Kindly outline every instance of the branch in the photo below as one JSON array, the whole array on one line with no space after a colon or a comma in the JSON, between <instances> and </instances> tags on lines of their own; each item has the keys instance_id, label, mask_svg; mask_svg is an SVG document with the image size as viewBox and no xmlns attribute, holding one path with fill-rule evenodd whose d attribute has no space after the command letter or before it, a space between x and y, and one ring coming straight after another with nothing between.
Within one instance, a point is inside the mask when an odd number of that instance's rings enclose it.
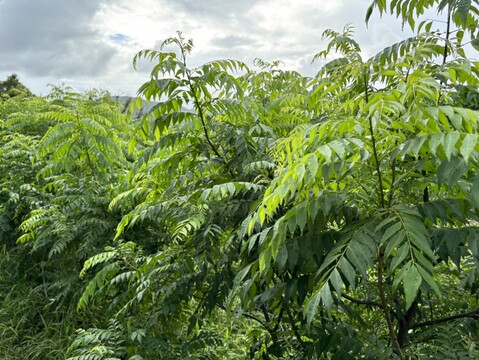
<instances>
[{"instance_id":1,"label":"branch","mask_svg":"<svg viewBox=\"0 0 479 360\"><path fill-rule=\"evenodd\" d=\"M449 4L448 9L446 31L446 36L445 43L444 47L443 60L442 64L445 65L448 55L448 46L449 38L451 33L450 29L451 21L451 17L452 9L451 4Z\"/></svg>"},{"instance_id":2,"label":"branch","mask_svg":"<svg viewBox=\"0 0 479 360\"><path fill-rule=\"evenodd\" d=\"M382 176L380 166L381 168L376 144L376 140L372 121L371 116L368 116L370 135L371 133L371 138L376 169L378 178L380 197L379 202L381 207L384 208L385 206L384 192L382 180ZM367 74L365 72L364 76L365 96L365 101L366 105L369 101L368 82Z\"/></svg>"},{"instance_id":3,"label":"branch","mask_svg":"<svg viewBox=\"0 0 479 360\"><path fill-rule=\"evenodd\" d=\"M394 193L395 189L395 185L394 184L396 180L396 158L392 161L391 166L391 183L390 190L389 188L387 199L388 197L387 206L389 209L392 205ZM396 147L397 145L397 139L396 141Z\"/></svg>"},{"instance_id":4,"label":"branch","mask_svg":"<svg viewBox=\"0 0 479 360\"><path fill-rule=\"evenodd\" d=\"M266 323L270 323L270 317L268 312L264 304L260 306L261 311L262 311L265 318Z\"/></svg>"},{"instance_id":5,"label":"branch","mask_svg":"<svg viewBox=\"0 0 479 360\"><path fill-rule=\"evenodd\" d=\"M203 110L202 106L196 93L196 88L191 78L190 71L187 67L186 62L186 55L184 51L183 47L180 47L182 52L183 64L186 70L186 79L191 92L193 96L193 100L198 112L198 116L201 122L204 134L207 142L210 147L215 155L228 167L228 171L233 178L235 177L234 173L228 165L225 159L219 152L217 146L215 146L211 140L206 124L205 116Z\"/></svg>"},{"instance_id":6,"label":"branch","mask_svg":"<svg viewBox=\"0 0 479 360\"><path fill-rule=\"evenodd\" d=\"M265 318L265 320L266 328L270 335L273 343L277 343L277 331L276 333L277 328L270 328L267 324L271 323L271 319L269 315L268 311L265 305L263 303L260 307L260 308L262 311ZM281 311L281 315L282 317L282 313Z\"/></svg>"},{"instance_id":7,"label":"branch","mask_svg":"<svg viewBox=\"0 0 479 360\"><path fill-rule=\"evenodd\" d=\"M398 342L395 332L394 326L391 318L390 309L388 305L384 288L383 280L384 254L384 245L382 245L379 250L379 254L377 267L378 275L378 289L381 301L381 305L388 328L391 342L392 342L393 348L400 360L405 360L404 356L402 352L400 344Z\"/></svg>"},{"instance_id":8,"label":"branch","mask_svg":"<svg viewBox=\"0 0 479 360\"><path fill-rule=\"evenodd\" d=\"M242 312L241 315L245 317L255 321L262 325L269 333L270 330L267 324L263 321L257 317L253 315L248 313ZM221 304L218 303L214 304L221 309L225 311L227 311L226 307ZM194 296L195 298L205 300L199 297L195 296Z\"/></svg>"},{"instance_id":9,"label":"branch","mask_svg":"<svg viewBox=\"0 0 479 360\"><path fill-rule=\"evenodd\" d=\"M263 326L266 330L270 331L269 326L263 321L257 317L253 315L248 313L242 312L241 315L245 317L253 320L257 322ZM217 303L214 305L225 311L227 311L227 309L224 305ZM193 297L198 300L203 301L205 301L205 298L200 296L196 295L193 294Z\"/></svg>"},{"instance_id":10,"label":"branch","mask_svg":"<svg viewBox=\"0 0 479 360\"><path fill-rule=\"evenodd\" d=\"M255 316L248 313L242 312L241 315L245 317L253 320L259 323L265 328L269 331L269 328L265 322L264 322L260 319L256 317ZM226 310L225 308L224 310Z\"/></svg>"},{"instance_id":11,"label":"branch","mask_svg":"<svg viewBox=\"0 0 479 360\"><path fill-rule=\"evenodd\" d=\"M285 298L283 296L282 298L283 308L286 310L290 324L295 335L299 343L303 346L304 346L304 343L299 332L299 330L296 325L290 309L288 304Z\"/></svg>"},{"instance_id":12,"label":"branch","mask_svg":"<svg viewBox=\"0 0 479 360\"><path fill-rule=\"evenodd\" d=\"M414 324L411 328L414 329L423 327L430 326L442 323L459 319L464 318L472 318L478 320L479 320L479 309L475 309L475 310L469 312L457 314L452 316L437 319L418 323Z\"/></svg>"},{"instance_id":13,"label":"branch","mask_svg":"<svg viewBox=\"0 0 479 360\"><path fill-rule=\"evenodd\" d=\"M377 307L382 308L382 304L380 303L368 300L362 300L354 298L346 294L341 294L341 298L342 297L354 303L361 305L373 306Z\"/></svg>"},{"instance_id":14,"label":"branch","mask_svg":"<svg viewBox=\"0 0 479 360\"><path fill-rule=\"evenodd\" d=\"M281 307L280 312L278 316L277 322L275 326L272 330L272 331L276 333L278 330L281 323L281 322L283 315L284 309L285 308Z\"/></svg>"}]
</instances>

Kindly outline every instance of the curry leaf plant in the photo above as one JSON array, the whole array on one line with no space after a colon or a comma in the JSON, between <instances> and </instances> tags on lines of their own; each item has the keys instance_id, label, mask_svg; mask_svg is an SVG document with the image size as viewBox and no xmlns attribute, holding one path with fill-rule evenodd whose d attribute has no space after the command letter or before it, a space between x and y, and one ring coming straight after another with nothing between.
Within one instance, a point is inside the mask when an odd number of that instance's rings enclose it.
<instances>
[{"instance_id":1,"label":"curry leaf plant","mask_svg":"<svg viewBox=\"0 0 479 360\"><path fill-rule=\"evenodd\" d=\"M477 174L478 157L477 112L463 98L476 96L477 65L461 55L459 42L444 43L437 34L424 33L390 46L369 59L364 59L350 24L341 32L326 30L327 47L313 58L324 62L314 79L280 69L280 63L257 60L255 71L236 61L222 60L191 68L186 63L194 44L180 35L164 42L160 51L142 51L135 57L156 61L150 79L138 90L142 96L157 103L138 128L146 147L128 175L129 189L115 197L109 207L125 213L115 232L119 246L86 261L83 276L103 264L79 303L83 309L110 298L112 315L126 322L131 313L152 347L161 347L155 334L160 332L175 343L179 350L199 356L188 340L211 328L206 319L229 318L244 325L247 334L259 331L256 341L246 341L251 357L285 357L396 358L419 357L423 354L476 356L476 351L467 344L475 339L472 321L477 315L472 299L459 311L451 300L451 282L457 287L456 300L476 291L477 259ZM430 340L437 327L449 335L440 341ZM121 249L136 248L133 257ZM178 341L181 331L187 331L184 342ZM458 57L444 57L444 48ZM181 330L170 333L173 323ZM453 328L460 320L464 327ZM173 45L177 51L165 51Z\"/></svg>"},{"instance_id":2,"label":"curry leaf plant","mask_svg":"<svg viewBox=\"0 0 479 360\"><path fill-rule=\"evenodd\" d=\"M150 62L152 69L132 106L139 107L149 101L149 111L125 111L98 91L82 94L56 87L47 98L21 97L0 100L1 251L0 256L0 348L10 355L36 341L28 353L45 358L96 359L369 359L478 358L478 308L479 204L478 63L468 56L476 44L477 2L461 0L433 1L373 1L366 15L368 21L374 12L395 14L416 33L366 58L350 24L323 32L325 44L313 58L319 72L310 78L284 68L281 61L255 60L251 67L237 60L218 60L194 66L194 45L179 32L156 49L139 51L132 63ZM421 19L422 14L435 9L444 22ZM52 345L46 341L51 332L61 340Z\"/></svg>"},{"instance_id":3,"label":"curry leaf plant","mask_svg":"<svg viewBox=\"0 0 479 360\"><path fill-rule=\"evenodd\" d=\"M236 293L244 308L254 309L259 299L275 307L279 313L293 307L302 311L291 319L298 329L297 340L308 354L311 346L324 355L329 354L338 329L329 330L326 324L333 319L365 320L363 310L353 310L364 306L376 309L383 317L381 326L378 318L368 316L374 337L387 335L389 344L397 358L410 357L417 348L435 346L423 342L430 326L477 315L473 306L467 306L471 312L435 319L434 308L443 304L448 292L439 279L441 273L451 266L456 267L456 284L467 294L475 291L477 271L477 192L478 177L477 112L459 100L464 86L475 93L477 84L477 64L466 59L451 43L441 44L438 36L426 33L387 48L367 61L361 57L359 44L352 38L352 29L348 25L342 34L328 29L323 35L330 40L327 49L315 55L317 59L327 57L333 50L342 56L324 65L319 72L308 102L325 113L322 121L295 129L274 150L279 168L278 173L239 231L244 240L245 270L238 279ZM354 357L364 353L367 349L351 347L349 354ZM445 48L460 57L448 61L444 55ZM259 255L252 259L247 258L253 251ZM332 339L323 344L323 336L328 336ZM428 316L424 310L429 307L431 311ZM456 314L453 306L448 312Z\"/></svg>"}]
</instances>

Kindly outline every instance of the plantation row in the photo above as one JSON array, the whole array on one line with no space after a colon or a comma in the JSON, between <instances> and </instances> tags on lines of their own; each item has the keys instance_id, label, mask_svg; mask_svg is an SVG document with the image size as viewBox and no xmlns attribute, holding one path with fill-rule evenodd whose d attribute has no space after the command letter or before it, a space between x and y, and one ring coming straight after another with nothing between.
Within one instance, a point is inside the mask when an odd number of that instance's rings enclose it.
<instances>
[{"instance_id":1,"label":"plantation row","mask_svg":"<svg viewBox=\"0 0 479 360\"><path fill-rule=\"evenodd\" d=\"M342 32L324 31L327 47L313 58L320 61L318 76L307 78L294 71L283 71L280 62L255 61L254 68L235 60L217 60L192 69L188 64L194 44L180 34L164 41L160 49L140 51L132 62L152 61L151 77L139 88L139 98L127 109L98 90L79 95L69 88L55 87L45 98L34 96L14 77L0 83L0 358L5 359L311 359L477 359L479 355L478 302L479 276L479 63L469 59L464 46L477 46L479 11L477 0L375 0L366 14L392 12L418 34L388 47L370 59L365 59L349 25ZM415 22L428 7L437 9L448 25L445 33L436 30L434 21ZM144 98L152 105L144 115Z\"/></svg>"}]
</instances>

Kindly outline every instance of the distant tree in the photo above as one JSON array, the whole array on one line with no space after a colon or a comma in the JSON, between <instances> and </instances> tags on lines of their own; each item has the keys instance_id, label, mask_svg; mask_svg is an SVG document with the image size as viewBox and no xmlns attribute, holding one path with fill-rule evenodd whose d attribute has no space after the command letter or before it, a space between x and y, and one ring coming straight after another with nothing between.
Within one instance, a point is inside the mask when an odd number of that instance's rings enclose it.
<instances>
[{"instance_id":1,"label":"distant tree","mask_svg":"<svg viewBox=\"0 0 479 360\"><path fill-rule=\"evenodd\" d=\"M21 94L29 96L33 95L29 89L24 85L20 81L17 74L13 74L8 76L6 80L0 82L0 98L5 96L9 97L13 97Z\"/></svg>"}]
</instances>

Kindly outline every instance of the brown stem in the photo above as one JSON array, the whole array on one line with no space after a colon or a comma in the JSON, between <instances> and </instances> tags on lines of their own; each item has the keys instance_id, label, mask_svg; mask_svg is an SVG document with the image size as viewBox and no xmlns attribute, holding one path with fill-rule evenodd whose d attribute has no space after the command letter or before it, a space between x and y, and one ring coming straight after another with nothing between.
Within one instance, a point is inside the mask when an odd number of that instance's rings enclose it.
<instances>
[{"instance_id":1,"label":"brown stem","mask_svg":"<svg viewBox=\"0 0 479 360\"><path fill-rule=\"evenodd\" d=\"M385 248L383 244L379 250L379 255L377 268L378 274L378 288L379 294L381 301L381 305L388 328L390 337L395 351L398 356L401 360L404 360L404 356L402 352L396 336L394 327L392 321L389 306L388 306L384 288L383 278L384 258L384 254Z\"/></svg>"},{"instance_id":2,"label":"brown stem","mask_svg":"<svg viewBox=\"0 0 479 360\"><path fill-rule=\"evenodd\" d=\"M265 329L269 331L270 330L268 326L267 326L265 322L264 322L260 319L251 314L242 312L242 316L243 316L250 319L255 321L262 325ZM227 309L221 306L220 307L225 310Z\"/></svg>"},{"instance_id":3,"label":"brown stem","mask_svg":"<svg viewBox=\"0 0 479 360\"><path fill-rule=\"evenodd\" d=\"M261 305L260 308L262 310L266 323L270 323L271 320L268 312L265 306L266 305Z\"/></svg>"},{"instance_id":4,"label":"brown stem","mask_svg":"<svg viewBox=\"0 0 479 360\"><path fill-rule=\"evenodd\" d=\"M299 332L299 330L295 323L294 317L292 315L291 311L287 302L285 298L283 297L282 299L283 307L286 311L291 327L298 341L301 345L304 345L303 341Z\"/></svg>"},{"instance_id":5,"label":"brown stem","mask_svg":"<svg viewBox=\"0 0 479 360\"><path fill-rule=\"evenodd\" d=\"M374 131L371 117L368 115L369 127L371 136L373 151L375 162L379 185L379 189L380 195L379 193L380 200L379 198L380 205L383 209L385 207L384 194L382 179L382 175L380 169L380 163L376 144L376 140L374 135ZM367 75L365 72L364 76L365 96L365 102L368 103L369 101L368 82Z\"/></svg>"},{"instance_id":6,"label":"brown stem","mask_svg":"<svg viewBox=\"0 0 479 360\"><path fill-rule=\"evenodd\" d=\"M279 325L280 326L284 311L284 307L281 307L277 320L275 327L271 330L276 333L279 329Z\"/></svg>"},{"instance_id":7,"label":"brown stem","mask_svg":"<svg viewBox=\"0 0 479 360\"><path fill-rule=\"evenodd\" d=\"M429 202L429 192L428 187L427 185L424 189L423 194L423 203L425 203Z\"/></svg>"},{"instance_id":8,"label":"brown stem","mask_svg":"<svg viewBox=\"0 0 479 360\"><path fill-rule=\"evenodd\" d=\"M362 300L354 298L346 294L341 294L341 297L346 299L352 302L360 305L373 306L381 308L383 307L381 303L376 302L368 300Z\"/></svg>"},{"instance_id":9,"label":"brown stem","mask_svg":"<svg viewBox=\"0 0 479 360\"><path fill-rule=\"evenodd\" d=\"M253 315L248 313L242 312L241 315L245 317L255 321L262 325L268 332L271 332L271 330L267 324L263 321L257 317ZM220 304L216 303L216 306L225 311L227 311L227 308L224 306ZM205 301L205 298L195 295L193 295L194 298L201 301Z\"/></svg>"},{"instance_id":10,"label":"brown stem","mask_svg":"<svg viewBox=\"0 0 479 360\"><path fill-rule=\"evenodd\" d=\"M205 117L203 111L202 106L200 106L199 100L196 94L195 88L191 80L189 73L187 73L188 82L190 87L191 92L193 93L194 101L195 104L198 110L198 114L202 125L206 140L217 157L218 157L224 161L223 157L222 156L218 151L216 147L212 142L210 138L208 130L206 126Z\"/></svg>"},{"instance_id":11,"label":"brown stem","mask_svg":"<svg viewBox=\"0 0 479 360\"><path fill-rule=\"evenodd\" d=\"M198 97L196 93L196 89L194 85L188 68L186 62L186 55L182 46L181 49L183 64L186 70L185 72L186 74L188 85L193 96L194 103L198 111L198 115L200 119L205 137L207 142L215 155L225 164L227 164L223 156L219 152L216 146L212 142L206 125L205 116L201 105ZM233 178L234 176L233 172L228 166L228 171Z\"/></svg>"},{"instance_id":12,"label":"brown stem","mask_svg":"<svg viewBox=\"0 0 479 360\"><path fill-rule=\"evenodd\" d=\"M463 318L472 318L478 320L479 320L479 309L475 309L475 310L469 312L457 314L452 316L437 319L418 323L415 324L410 328L415 329L428 326L436 325L442 323L451 321Z\"/></svg>"},{"instance_id":13,"label":"brown stem","mask_svg":"<svg viewBox=\"0 0 479 360\"><path fill-rule=\"evenodd\" d=\"M395 184L396 178L396 159L394 159L391 165L391 174L392 172L391 179L391 187L388 193L388 208L391 207L394 195L395 187L394 182Z\"/></svg>"},{"instance_id":14,"label":"brown stem","mask_svg":"<svg viewBox=\"0 0 479 360\"><path fill-rule=\"evenodd\" d=\"M277 344L278 342L278 336L277 331L282 315L282 311L280 314L280 319L279 317L277 325L276 327L272 329L271 327L267 326L266 328L268 331L272 340L273 344ZM268 324L272 321L270 317L267 309L264 304L259 307L262 311L265 319L265 323Z\"/></svg>"},{"instance_id":15,"label":"brown stem","mask_svg":"<svg viewBox=\"0 0 479 360\"><path fill-rule=\"evenodd\" d=\"M444 47L443 60L442 64L444 65L446 62L448 55L448 46L451 30L450 32L451 18L451 14L452 8L451 10L451 6L449 3L448 10L447 18L446 33L445 43Z\"/></svg>"},{"instance_id":16,"label":"brown stem","mask_svg":"<svg viewBox=\"0 0 479 360\"><path fill-rule=\"evenodd\" d=\"M397 337L399 345L402 347L406 345L407 343L408 333L412 326L413 322L414 315L416 314L418 302L414 301L411 306L406 313L406 314L399 319L398 320L399 325L398 328L398 333Z\"/></svg>"},{"instance_id":17,"label":"brown stem","mask_svg":"<svg viewBox=\"0 0 479 360\"><path fill-rule=\"evenodd\" d=\"M450 30L452 14L452 8L450 3L448 6L447 20L446 23L446 34L444 47L443 54L442 65L444 66L447 60L448 54L448 45L451 32ZM446 79L444 78L440 81L441 85L445 85L446 83ZM439 96L437 102L438 104L442 94L440 91Z\"/></svg>"}]
</instances>

